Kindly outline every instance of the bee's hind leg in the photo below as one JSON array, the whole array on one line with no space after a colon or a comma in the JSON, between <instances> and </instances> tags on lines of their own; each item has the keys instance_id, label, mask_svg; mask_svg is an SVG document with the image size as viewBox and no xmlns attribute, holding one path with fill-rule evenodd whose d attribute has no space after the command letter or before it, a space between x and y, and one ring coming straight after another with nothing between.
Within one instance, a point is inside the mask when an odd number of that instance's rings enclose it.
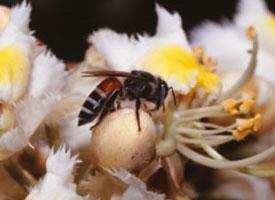
<instances>
[{"instance_id":1,"label":"bee's hind leg","mask_svg":"<svg viewBox=\"0 0 275 200\"><path fill-rule=\"evenodd\" d=\"M108 99L104 105L103 104L103 109L98 120L95 125L94 125L89 129L91 130L101 123L101 122L106 115L110 112L112 112L116 110L114 105L119 93L119 91L115 91Z\"/></svg>"}]
</instances>

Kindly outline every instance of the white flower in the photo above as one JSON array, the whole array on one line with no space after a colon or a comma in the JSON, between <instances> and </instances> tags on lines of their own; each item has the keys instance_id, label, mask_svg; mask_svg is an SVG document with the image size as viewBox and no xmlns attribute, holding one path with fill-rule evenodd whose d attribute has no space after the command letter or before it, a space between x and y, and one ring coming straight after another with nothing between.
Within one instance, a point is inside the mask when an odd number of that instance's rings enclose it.
<instances>
[{"instance_id":1,"label":"white flower","mask_svg":"<svg viewBox=\"0 0 275 200\"><path fill-rule=\"evenodd\" d=\"M70 119L67 119L60 123L59 128L60 139L61 141L66 143L72 150L77 150L81 148L89 148L89 147L91 143L91 132L90 130L91 124L87 124L82 126L78 126L78 116L76 115Z\"/></svg>"},{"instance_id":2,"label":"white flower","mask_svg":"<svg viewBox=\"0 0 275 200\"><path fill-rule=\"evenodd\" d=\"M0 97L1 103L0 122L0 161L8 157L21 150L28 145L29 139L51 111L58 100L58 94L63 86L66 76L65 65L45 49L40 48L35 45L35 39L28 27L31 9L30 5L25 2L11 9L10 20L0 34Z\"/></svg>"},{"instance_id":3,"label":"white flower","mask_svg":"<svg viewBox=\"0 0 275 200\"><path fill-rule=\"evenodd\" d=\"M119 34L113 31L107 29L103 29L96 32L89 37L89 40L102 55L108 64L115 70L131 71L132 70L143 70L148 71L163 78L172 87L183 94L187 94L192 89L196 86L197 89L201 88L205 93L210 94L218 93L220 88L220 83L217 76L209 72L203 67L199 63L196 59L187 41L185 32L181 29L181 19L179 13L170 13L163 8L157 5L156 10L158 17L157 33L151 37L146 35L144 36L130 37L125 34Z\"/></svg>"},{"instance_id":4,"label":"white flower","mask_svg":"<svg viewBox=\"0 0 275 200\"><path fill-rule=\"evenodd\" d=\"M82 197L76 194L76 186L73 182L73 170L76 164L80 162L76 157L77 156L71 157L70 151L66 151L66 148L63 146L56 152L51 151L46 163L46 168L47 172L44 176L34 188L32 188L29 194L25 200L57 200L55 199L62 200L83 200L88 198L86 197Z\"/></svg>"},{"instance_id":5,"label":"white flower","mask_svg":"<svg viewBox=\"0 0 275 200\"><path fill-rule=\"evenodd\" d=\"M30 17L31 7L24 1L20 6L16 6L11 10L10 19L4 30L0 34L0 71L1 75L0 80L0 100L5 101L15 101L22 97L27 90L29 73L31 69L31 64L32 50L35 44L35 40L31 35L31 33L28 27Z\"/></svg>"},{"instance_id":6,"label":"white flower","mask_svg":"<svg viewBox=\"0 0 275 200\"><path fill-rule=\"evenodd\" d=\"M273 78L275 61L273 55L275 52L275 24L274 27L274 33L270 30L273 26L271 22L275 21L272 17L271 13L267 10L266 6L262 0L241 0L239 6L238 14L235 17L232 23L225 21L221 24L210 22L206 22L196 28L191 32L192 44L195 46L202 46L206 48L208 54L212 56L217 61L218 67L217 66L218 71L222 71L237 70L237 72L244 71L249 59L249 55L246 51L250 48L250 42L245 36L245 31L248 26L252 25L255 29L259 39L259 48L257 69L255 74L275 84L275 79ZM269 19L271 23L267 23ZM240 77L236 77L237 80Z\"/></svg>"}]
</instances>

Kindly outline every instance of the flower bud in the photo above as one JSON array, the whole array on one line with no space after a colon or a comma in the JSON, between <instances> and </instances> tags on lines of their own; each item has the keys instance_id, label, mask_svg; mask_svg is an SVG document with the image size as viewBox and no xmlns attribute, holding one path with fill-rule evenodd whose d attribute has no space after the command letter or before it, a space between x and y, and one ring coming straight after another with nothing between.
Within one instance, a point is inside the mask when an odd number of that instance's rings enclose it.
<instances>
[{"instance_id":1,"label":"flower bud","mask_svg":"<svg viewBox=\"0 0 275 200\"><path fill-rule=\"evenodd\" d=\"M101 123L94 129L92 137L92 154L93 158L98 166L104 167L117 168L122 168L131 171L137 171L150 162L155 152L156 130L155 125L150 116L145 112L141 110L139 111L140 117L140 121L141 129L139 132L138 128L137 119L135 114L135 110L127 108L128 109L122 109L114 112L105 117Z\"/></svg>"}]
</instances>

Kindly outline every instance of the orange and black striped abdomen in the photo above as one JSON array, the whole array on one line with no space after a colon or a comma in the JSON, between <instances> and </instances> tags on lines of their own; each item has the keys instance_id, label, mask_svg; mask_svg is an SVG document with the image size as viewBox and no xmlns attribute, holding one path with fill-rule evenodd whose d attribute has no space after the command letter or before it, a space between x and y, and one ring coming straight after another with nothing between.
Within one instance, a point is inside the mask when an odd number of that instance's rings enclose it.
<instances>
[{"instance_id":1,"label":"orange and black striped abdomen","mask_svg":"<svg viewBox=\"0 0 275 200\"><path fill-rule=\"evenodd\" d=\"M118 79L114 78L108 78L104 80L95 88L97 89L93 90L87 98L83 105L80 113L79 114L79 119L78 124L79 126L87 123L92 121L97 117L104 107L106 103L112 94L122 88L122 84L121 83Z\"/></svg>"}]
</instances>

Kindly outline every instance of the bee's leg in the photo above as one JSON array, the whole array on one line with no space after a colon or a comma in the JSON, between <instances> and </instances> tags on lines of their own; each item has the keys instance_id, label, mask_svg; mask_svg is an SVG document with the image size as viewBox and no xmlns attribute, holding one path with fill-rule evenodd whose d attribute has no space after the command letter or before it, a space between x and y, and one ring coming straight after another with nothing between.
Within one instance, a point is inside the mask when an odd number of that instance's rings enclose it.
<instances>
[{"instance_id":1,"label":"bee's leg","mask_svg":"<svg viewBox=\"0 0 275 200\"><path fill-rule=\"evenodd\" d=\"M173 97L174 105L176 106L177 105L175 91L174 93L173 87L169 87L169 90L171 90Z\"/></svg>"},{"instance_id":2,"label":"bee's leg","mask_svg":"<svg viewBox=\"0 0 275 200\"><path fill-rule=\"evenodd\" d=\"M152 114L148 108L148 106L146 104L146 103L143 105L146 110L151 117L152 117Z\"/></svg>"},{"instance_id":3,"label":"bee's leg","mask_svg":"<svg viewBox=\"0 0 275 200\"><path fill-rule=\"evenodd\" d=\"M141 131L140 120L139 111L141 104L140 99L137 98L136 101L136 117L138 126L138 130Z\"/></svg>"},{"instance_id":4,"label":"bee's leg","mask_svg":"<svg viewBox=\"0 0 275 200\"><path fill-rule=\"evenodd\" d=\"M116 109L115 107L116 110L121 108L121 104L119 100L116 102Z\"/></svg>"},{"instance_id":5,"label":"bee's leg","mask_svg":"<svg viewBox=\"0 0 275 200\"><path fill-rule=\"evenodd\" d=\"M165 106L164 102L162 106L163 108L163 112L165 112Z\"/></svg>"},{"instance_id":6,"label":"bee's leg","mask_svg":"<svg viewBox=\"0 0 275 200\"><path fill-rule=\"evenodd\" d=\"M112 112L112 107L109 107L109 108L106 106L105 106L102 111L98 120L96 123L97 124L95 124L89 129L91 130L100 124L104 117L110 112Z\"/></svg>"},{"instance_id":7,"label":"bee's leg","mask_svg":"<svg viewBox=\"0 0 275 200\"><path fill-rule=\"evenodd\" d=\"M94 128L98 125L100 124L103 119L108 113L113 111L115 110L114 105L116 99L117 99L119 92L117 91L115 91L108 99L104 105L103 104L103 109L100 115L98 122L90 128L90 130Z\"/></svg>"},{"instance_id":8,"label":"bee's leg","mask_svg":"<svg viewBox=\"0 0 275 200\"><path fill-rule=\"evenodd\" d=\"M162 105L156 104L155 108L149 110L150 112L155 111L157 111L160 107ZM165 111L165 108L164 109Z\"/></svg>"},{"instance_id":9,"label":"bee's leg","mask_svg":"<svg viewBox=\"0 0 275 200\"><path fill-rule=\"evenodd\" d=\"M122 99L125 98L125 91L121 88L118 92L118 97L116 102L116 106L115 110L120 109L121 109L121 105L120 100L124 100Z\"/></svg>"}]
</instances>

